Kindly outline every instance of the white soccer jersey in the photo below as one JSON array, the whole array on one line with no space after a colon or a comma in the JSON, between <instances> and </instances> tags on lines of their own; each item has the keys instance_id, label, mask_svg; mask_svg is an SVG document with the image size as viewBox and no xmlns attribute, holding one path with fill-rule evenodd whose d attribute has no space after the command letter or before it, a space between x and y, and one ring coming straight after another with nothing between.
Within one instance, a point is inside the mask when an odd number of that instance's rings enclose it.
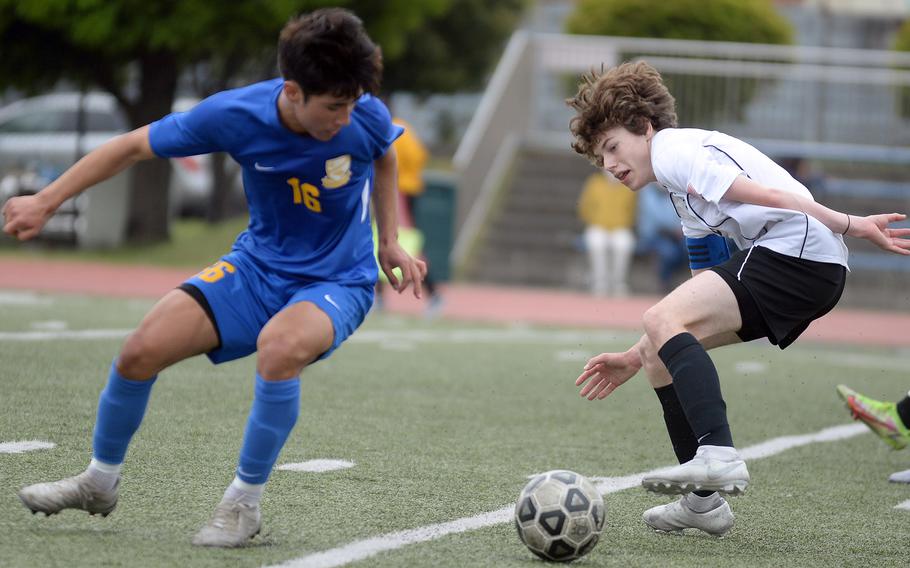
<instances>
[{"instance_id":1,"label":"white soccer jersey","mask_svg":"<svg viewBox=\"0 0 910 568\"><path fill-rule=\"evenodd\" d=\"M684 234L688 237L701 237L711 234L720 234L733 240L740 249L747 249L753 246L762 246L788 256L847 266L848 252L841 235L834 233L818 220L802 212L747 204L724 199L725 194L737 176L744 175L765 186L813 199L810 192L781 167L749 144L720 132L695 129L665 129L656 133L651 142L651 162L658 183L670 192L674 206L681 219Z\"/></svg>"}]
</instances>

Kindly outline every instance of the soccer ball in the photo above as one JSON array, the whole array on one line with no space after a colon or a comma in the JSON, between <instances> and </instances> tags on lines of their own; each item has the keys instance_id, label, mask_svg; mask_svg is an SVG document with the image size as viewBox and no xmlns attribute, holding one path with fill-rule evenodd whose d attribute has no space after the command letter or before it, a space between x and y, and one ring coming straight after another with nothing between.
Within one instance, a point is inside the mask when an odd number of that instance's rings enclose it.
<instances>
[{"instance_id":1,"label":"soccer ball","mask_svg":"<svg viewBox=\"0 0 910 568\"><path fill-rule=\"evenodd\" d=\"M590 552L599 540L605 521L605 506L602 498L591 482L581 475L568 470L554 470L535 476L522 490L514 511L514 522L521 540L533 553L545 560L568 562L581 557Z\"/></svg>"}]
</instances>

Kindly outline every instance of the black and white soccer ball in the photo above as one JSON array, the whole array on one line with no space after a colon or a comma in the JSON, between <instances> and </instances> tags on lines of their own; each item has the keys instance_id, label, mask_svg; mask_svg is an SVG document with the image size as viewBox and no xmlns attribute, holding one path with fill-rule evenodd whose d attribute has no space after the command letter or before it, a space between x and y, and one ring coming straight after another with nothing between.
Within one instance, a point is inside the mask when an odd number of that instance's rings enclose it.
<instances>
[{"instance_id":1,"label":"black and white soccer ball","mask_svg":"<svg viewBox=\"0 0 910 568\"><path fill-rule=\"evenodd\" d=\"M554 470L535 476L523 489L515 506L514 520L520 539L535 554L545 560L567 562L581 557L590 552L599 540L605 521L605 506L602 498L592 483L580 474L565 470Z\"/></svg>"}]
</instances>

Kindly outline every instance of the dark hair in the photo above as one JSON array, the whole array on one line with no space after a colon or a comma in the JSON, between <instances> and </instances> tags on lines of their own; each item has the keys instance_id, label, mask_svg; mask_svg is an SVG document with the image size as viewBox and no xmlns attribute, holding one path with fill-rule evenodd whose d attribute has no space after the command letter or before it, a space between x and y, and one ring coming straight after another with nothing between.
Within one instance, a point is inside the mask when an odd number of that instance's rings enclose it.
<instances>
[{"instance_id":1,"label":"dark hair","mask_svg":"<svg viewBox=\"0 0 910 568\"><path fill-rule=\"evenodd\" d=\"M381 49L369 38L360 19L350 11L338 8L326 8L296 17L289 21L281 31L278 43L278 68L284 79L298 82L305 95L329 94L341 97L356 97L362 92L374 94L378 92L382 73Z\"/></svg>"},{"instance_id":2,"label":"dark hair","mask_svg":"<svg viewBox=\"0 0 910 568\"><path fill-rule=\"evenodd\" d=\"M635 134L644 134L649 122L656 131L677 126L674 97L669 93L657 69L643 61L633 63L627 62L605 72L591 72L583 76L577 95L566 103L578 113L570 120L570 130L575 139L571 147L599 167L603 167L602 157L596 153L597 145L604 132L616 126L621 126Z\"/></svg>"}]
</instances>

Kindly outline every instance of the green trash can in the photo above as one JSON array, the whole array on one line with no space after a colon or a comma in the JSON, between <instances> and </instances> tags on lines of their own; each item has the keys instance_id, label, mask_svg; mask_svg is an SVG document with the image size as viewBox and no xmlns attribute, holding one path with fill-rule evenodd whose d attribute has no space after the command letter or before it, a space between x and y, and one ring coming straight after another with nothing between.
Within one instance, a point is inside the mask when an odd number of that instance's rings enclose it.
<instances>
[{"instance_id":1,"label":"green trash can","mask_svg":"<svg viewBox=\"0 0 910 568\"><path fill-rule=\"evenodd\" d=\"M449 281L451 274L449 258L453 244L453 231L455 207L455 195L456 187L454 174L440 171L429 170L424 173L425 190L416 203L414 214L416 227L424 234L424 253L429 265L429 273L436 283Z\"/></svg>"}]
</instances>

